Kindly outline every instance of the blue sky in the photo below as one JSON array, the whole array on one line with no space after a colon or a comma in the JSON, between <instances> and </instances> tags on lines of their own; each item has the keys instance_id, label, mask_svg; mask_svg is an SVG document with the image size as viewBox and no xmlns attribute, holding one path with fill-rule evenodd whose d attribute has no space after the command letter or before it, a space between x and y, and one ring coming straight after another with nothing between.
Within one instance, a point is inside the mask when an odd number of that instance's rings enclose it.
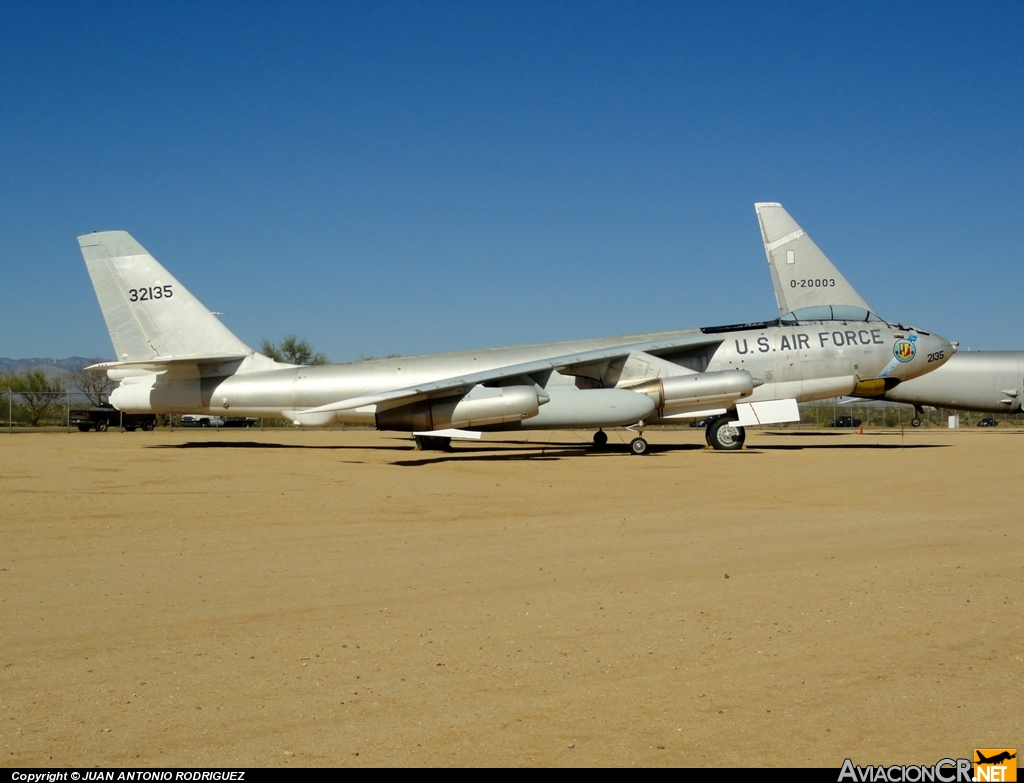
<instances>
[{"instance_id":1,"label":"blue sky","mask_svg":"<svg viewBox=\"0 0 1024 783\"><path fill-rule=\"evenodd\" d=\"M1024 5L1018 2L955 3L472 3L59 3L0 4L0 204L1 356L112 356L112 349L74 237L92 230L127 229L247 343L298 333L336 361L740 322L777 315L753 207L755 201L781 201L881 315L937 331L974 349L1024 349L1024 133Z\"/></svg>"}]
</instances>

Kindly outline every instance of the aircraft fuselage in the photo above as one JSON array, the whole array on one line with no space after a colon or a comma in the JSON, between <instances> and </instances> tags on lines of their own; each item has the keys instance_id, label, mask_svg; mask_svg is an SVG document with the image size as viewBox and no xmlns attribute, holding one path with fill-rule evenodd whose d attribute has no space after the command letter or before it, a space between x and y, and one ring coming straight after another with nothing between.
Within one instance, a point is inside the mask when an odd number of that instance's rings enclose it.
<instances>
[{"instance_id":1,"label":"aircraft fuselage","mask_svg":"<svg viewBox=\"0 0 1024 783\"><path fill-rule=\"evenodd\" d=\"M523 378L522 383L535 385L550 397L537 414L517 421L491 425L488 430L572 426L576 417L603 426L693 418L709 410L709 404L682 402L648 411L629 395L619 395L603 420L595 422L589 409L594 390L627 389L652 378L698 373L743 370L762 383L741 399L751 402L789 398L802 402L852 393L859 383L876 379L891 384L921 375L945 362L953 349L943 338L911 328L880 322L827 321L781 325L777 322L735 327L721 327L396 358L235 374L237 363L173 368L158 376L146 372L126 379L111 398L121 410L169 413L200 410L213 415L291 418L305 409L423 383L576 352L640 343L677 343L683 338L705 338L705 343L694 347L631 353L625 360L598 365L591 373L567 375L553 369L543 377ZM329 414L319 424L336 421L377 423L375 406Z\"/></svg>"}]
</instances>

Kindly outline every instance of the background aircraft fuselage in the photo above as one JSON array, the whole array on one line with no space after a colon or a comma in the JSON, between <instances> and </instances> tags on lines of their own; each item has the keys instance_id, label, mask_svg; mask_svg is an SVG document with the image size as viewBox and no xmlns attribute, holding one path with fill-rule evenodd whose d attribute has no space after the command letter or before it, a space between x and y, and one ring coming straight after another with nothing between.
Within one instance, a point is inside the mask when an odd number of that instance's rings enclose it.
<instances>
[{"instance_id":1,"label":"background aircraft fuselage","mask_svg":"<svg viewBox=\"0 0 1024 783\"><path fill-rule=\"evenodd\" d=\"M991 352L959 352L937 371L901 384L885 393L884 399L921 406L993 413L1015 413L1020 411L1024 394L1024 351L995 351Z\"/></svg>"}]
</instances>

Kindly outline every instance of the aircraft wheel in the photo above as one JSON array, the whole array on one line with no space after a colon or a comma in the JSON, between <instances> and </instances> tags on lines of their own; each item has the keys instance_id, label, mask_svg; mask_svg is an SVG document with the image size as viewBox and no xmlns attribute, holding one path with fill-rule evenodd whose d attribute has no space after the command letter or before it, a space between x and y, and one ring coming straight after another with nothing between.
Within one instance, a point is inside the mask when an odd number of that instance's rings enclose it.
<instances>
[{"instance_id":1,"label":"aircraft wheel","mask_svg":"<svg viewBox=\"0 0 1024 783\"><path fill-rule=\"evenodd\" d=\"M135 426L127 426L123 429L128 432L133 432L137 429L136 428Z\"/></svg>"},{"instance_id":2,"label":"aircraft wheel","mask_svg":"<svg viewBox=\"0 0 1024 783\"><path fill-rule=\"evenodd\" d=\"M922 422L920 418L915 416L915 417L911 419L911 426L915 428L920 427Z\"/></svg>"},{"instance_id":3,"label":"aircraft wheel","mask_svg":"<svg viewBox=\"0 0 1024 783\"><path fill-rule=\"evenodd\" d=\"M643 437L636 437L630 443L630 449L632 454L637 455L645 455L648 451L648 443Z\"/></svg>"},{"instance_id":4,"label":"aircraft wheel","mask_svg":"<svg viewBox=\"0 0 1024 783\"><path fill-rule=\"evenodd\" d=\"M79 424L78 427L79 431L83 432L87 432L90 430L90 426L87 424Z\"/></svg>"},{"instance_id":5,"label":"aircraft wheel","mask_svg":"<svg viewBox=\"0 0 1024 783\"><path fill-rule=\"evenodd\" d=\"M595 446L599 447L603 447L607 444L608 440L607 432L600 430L594 434L593 439Z\"/></svg>"},{"instance_id":6,"label":"aircraft wheel","mask_svg":"<svg viewBox=\"0 0 1024 783\"><path fill-rule=\"evenodd\" d=\"M96 427L97 432L107 432L109 424L106 420L102 420L97 422Z\"/></svg>"},{"instance_id":7,"label":"aircraft wheel","mask_svg":"<svg viewBox=\"0 0 1024 783\"><path fill-rule=\"evenodd\" d=\"M745 428L733 426L733 420L725 416L721 416L708 425L707 432L707 439L712 448L719 450L736 450L741 449L745 441Z\"/></svg>"}]
</instances>

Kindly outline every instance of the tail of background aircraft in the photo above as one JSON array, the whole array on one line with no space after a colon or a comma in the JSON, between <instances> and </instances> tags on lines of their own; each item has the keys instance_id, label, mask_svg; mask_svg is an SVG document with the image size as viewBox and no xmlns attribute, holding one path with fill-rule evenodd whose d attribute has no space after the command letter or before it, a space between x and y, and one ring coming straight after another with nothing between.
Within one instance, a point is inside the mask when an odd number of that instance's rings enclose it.
<instances>
[{"instance_id":1,"label":"tail of background aircraft","mask_svg":"<svg viewBox=\"0 0 1024 783\"><path fill-rule=\"evenodd\" d=\"M863 319L864 315L852 313L854 309L873 312L870 307L800 226L792 218L779 203L756 203L755 208L759 221L780 314L794 313L808 320L820 318L847 317ZM831 314L825 311L796 313L806 309L832 307ZM836 312L834 308L849 308L849 317L841 311Z\"/></svg>"},{"instance_id":2,"label":"tail of background aircraft","mask_svg":"<svg viewBox=\"0 0 1024 783\"><path fill-rule=\"evenodd\" d=\"M117 355L117 364L138 365L185 361L200 364L237 360L259 355L240 340L153 257L125 231L108 231L79 236L78 240Z\"/></svg>"}]
</instances>

